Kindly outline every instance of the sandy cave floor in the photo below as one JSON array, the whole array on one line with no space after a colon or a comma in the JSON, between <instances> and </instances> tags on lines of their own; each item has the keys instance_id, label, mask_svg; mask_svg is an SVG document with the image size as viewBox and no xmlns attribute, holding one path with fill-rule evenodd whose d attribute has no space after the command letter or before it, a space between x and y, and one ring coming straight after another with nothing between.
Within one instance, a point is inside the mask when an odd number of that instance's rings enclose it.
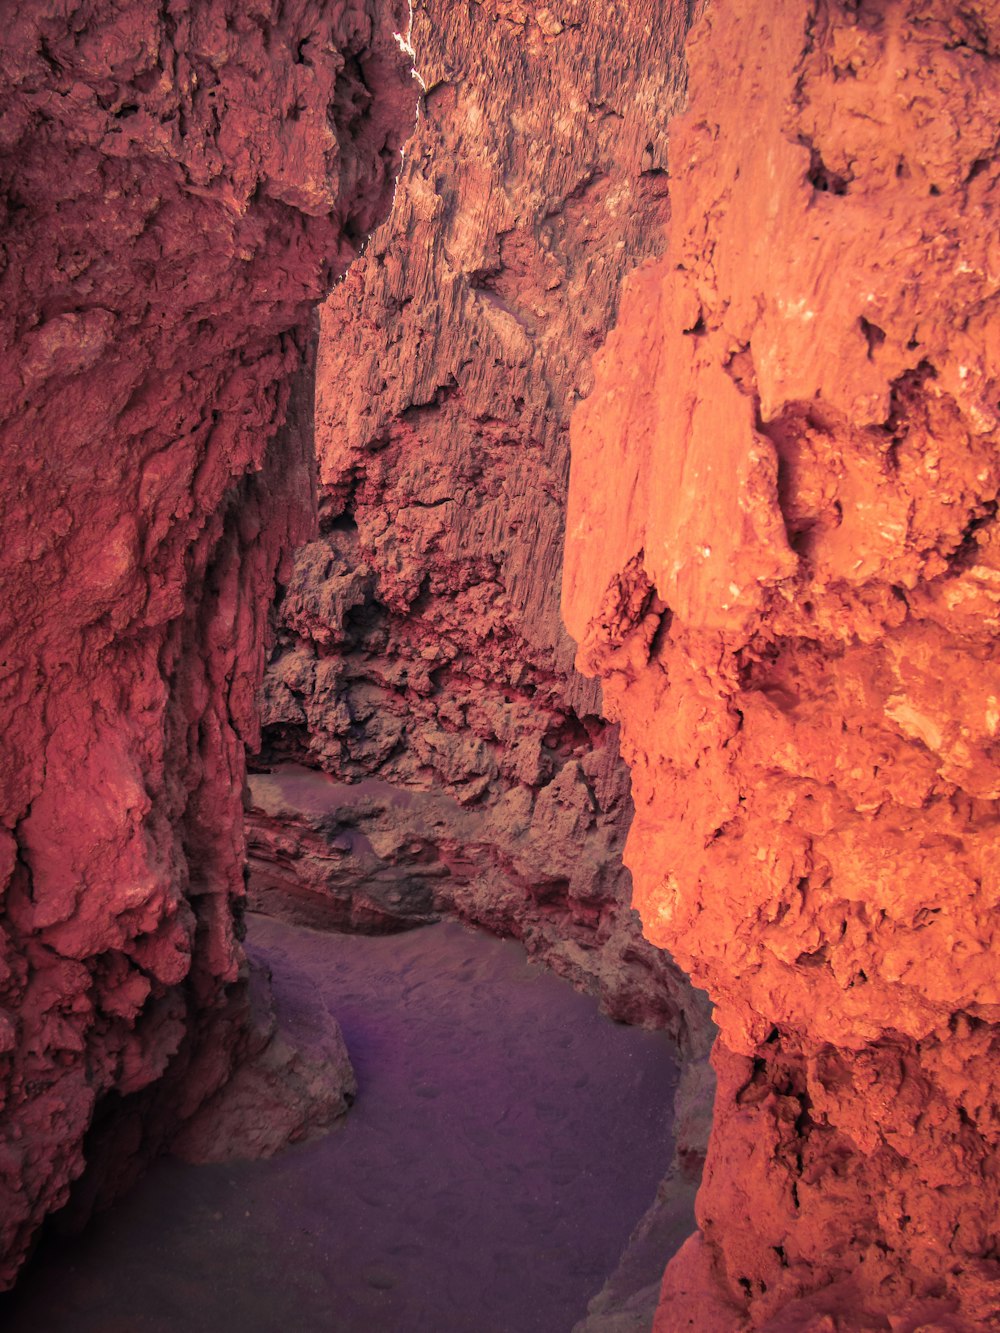
<instances>
[{"instance_id":1,"label":"sandy cave floor","mask_svg":"<svg viewBox=\"0 0 1000 1333\"><path fill-rule=\"evenodd\" d=\"M677 1074L674 1049L666 1036L615 1024L566 982L527 962L520 946L450 922L383 938L324 934L253 917L248 944L266 956L276 975L314 981L341 1024L360 1082L356 1106L323 1139L291 1148L270 1161L196 1167L161 1159L125 1201L96 1219L82 1238L47 1242L13 1295L0 1301L3 1333L349 1333L568 1333L610 1272L670 1161L670 1114Z\"/></svg>"}]
</instances>

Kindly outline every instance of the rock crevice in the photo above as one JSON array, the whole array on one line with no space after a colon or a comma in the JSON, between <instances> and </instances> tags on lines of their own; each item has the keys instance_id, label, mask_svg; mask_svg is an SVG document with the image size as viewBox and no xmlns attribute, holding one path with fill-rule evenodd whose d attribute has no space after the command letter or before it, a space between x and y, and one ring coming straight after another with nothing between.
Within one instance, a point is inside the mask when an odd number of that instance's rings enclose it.
<instances>
[{"instance_id":1,"label":"rock crevice","mask_svg":"<svg viewBox=\"0 0 1000 1333\"><path fill-rule=\"evenodd\" d=\"M615 7L615 24L583 3L559 8L496 4L459 6L424 0L414 7L413 44L427 89L390 220L323 310L317 383L320 537L302 549L278 607L277 645L265 679L262 748L249 819L252 894L266 909L381 925L445 909L522 940L530 953L597 994L615 1017L667 1026L702 1053L708 1036L707 1011L667 955L644 940L629 906L630 884L620 856L631 813L628 778L594 684L577 674L558 608L571 410L592 385L591 356L612 325L622 276L665 245L668 125L683 98L686 7L652 2ZM287 764L313 766L328 775L325 814L289 802L299 776Z\"/></svg>"}]
</instances>

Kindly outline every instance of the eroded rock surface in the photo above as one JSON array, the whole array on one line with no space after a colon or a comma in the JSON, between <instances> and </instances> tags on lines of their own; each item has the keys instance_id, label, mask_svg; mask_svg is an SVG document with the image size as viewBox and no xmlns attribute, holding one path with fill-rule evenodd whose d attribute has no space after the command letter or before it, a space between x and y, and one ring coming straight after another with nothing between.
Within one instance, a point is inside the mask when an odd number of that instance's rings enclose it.
<instances>
[{"instance_id":1,"label":"eroded rock surface","mask_svg":"<svg viewBox=\"0 0 1000 1333\"><path fill-rule=\"evenodd\" d=\"M600 896L615 865L585 860L595 854L579 831L587 825L578 815L552 815L547 846L526 819L526 801L513 810L510 801L485 810L461 808L448 793L418 792L374 778L347 785L313 769L287 764L268 774L251 774L248 842L250 903L255 910L315 928L384 933L433 922L446 913L478 921L499 936L519 938L553 970L601 996L605 1009L620 1021L669 1030L687 1053L706 1052L708 1023L696 1000L688 1006L669 960L651 948L638 947L631 914L602 911ZM555 900L557 890L538 876L538 861L561 854L554 841L560 838L570 883L597 887L581 891L570 914Z\"/></svg>"},{"instance_id":2,"label":"eroded rock surface","mask_svg":"<svg viewBox=\"0 0 1000 1333\"><path fill-rule=\"evenodd\" d=\"M232 1075L171 1138L170 1153L192 1164L266 1158L292 1144L318 1137L354 1103L358 1083L338 1022L329 1011L321 991L310 978L289 967L283 955L272 957L266 947L257 947L250 958L250 1019L240 1062Z\"/></svg>"},{"instance_id":3,"label":"eroded rock surface","mask_svg":"<svg viewBox=\"0 0 1000 1333\"><path fill-rule=\"evenodd\" d=\"M620 856L632 806L615 730L602 719L599 689L576 674L558 606L571 408L591 386L590 358L611 325L622 275L665 245L667 128L683 94L687 6L653 0L601 9L573 0L558 7L425 1L415 6L413 43L427 90L417 134L410 143L393 216L323 310L317 405L321 538L300 551L280 608L279 646L266 678L263 763L293 760L322 769L342 785L340 817L319 830L309 815L296 835L286 792L278 824L267 783L250 818L254 884L276 911L286 890L299 914L307 895L315 910L326 890L342 905L351 874L361 868L361 893L392 883L417 916L442 906L524 941L529 951L598 993L620 1017L706 1031L705 1012L670 959L641 938Z\"/></svg>"},{"instance_id":4,"label":"eroded rock surface","mask_svg":"<svg viewBox=\"0 0 1000 1333\"><path fill-rule=\"evenodd\" d=\"M405 20L405 5L355 0L343 4L141 0L127 4L32 1L5 7L0 67L0 437L2 720L0 748L0 1127L0 1282L8 1283L42 1217L62 1203L84 1164L84 1137L96 1115L112 1125L118 1158L195 1109L225 1079L244 1042L247 999L233 910L243 893L243 746L257 741L256 703L273 575L292 544L312 531L310 385L303 371L312 337L310 312L386 212L414 100L407 59L392 36ZM166 1075L169 1091L110 1118Z\"/></svg>"},{"instance_id":5,"label":"eroded rock surface","mask_svg":"<svg viewBox=\"0 0 1000 1333\"><path fill-rule=\"evenodd\" d=\"M602 677L609 714L621 722L637 810L626 852L647 937L670 950L718 1005L716 1118L698 1211L701 1230L666 1272L660 1330L980 1330L1000 1324L997 1160L1000 990L996 937L1000 601L998 251L996 125L1000 94L1000 8L898 0L868 6L799 0L749 6L714 0L690 38L690 111L671 131L672 250L631 282L618 327L599 361L597 389L575 417L564 608L586 669Z\"/></svg>"}]
</instances>

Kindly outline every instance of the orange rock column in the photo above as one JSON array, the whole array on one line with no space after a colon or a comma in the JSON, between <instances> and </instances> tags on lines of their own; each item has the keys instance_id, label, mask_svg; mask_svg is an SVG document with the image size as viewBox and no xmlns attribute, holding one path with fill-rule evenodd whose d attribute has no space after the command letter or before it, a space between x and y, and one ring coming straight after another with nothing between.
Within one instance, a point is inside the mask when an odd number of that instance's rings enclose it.
<instances>
[{"instance_id":1,"label":"orange rock column","mask_svg":"<svg viewBox=\"0 0 1000 1333\"><path fill-rule=\"evenodd\" d=\"M563 611L586 670L602 677L609 714L620 721L638 810L626 853L647 938L671 951L716 1002L717 1118L699 1204L700 1230L667 1270L658 1329L987 1329L1000 1319L997 1162L1000 978L996 955L1000 582L997 292L1000 287L996 139L1000 92L1000 5L888 0L876 4L714 1L691 33L689 109L671 136L672 235L670 255L635 274L598 368L597 387L575 416Z\"/></svg>"}]
</instances>

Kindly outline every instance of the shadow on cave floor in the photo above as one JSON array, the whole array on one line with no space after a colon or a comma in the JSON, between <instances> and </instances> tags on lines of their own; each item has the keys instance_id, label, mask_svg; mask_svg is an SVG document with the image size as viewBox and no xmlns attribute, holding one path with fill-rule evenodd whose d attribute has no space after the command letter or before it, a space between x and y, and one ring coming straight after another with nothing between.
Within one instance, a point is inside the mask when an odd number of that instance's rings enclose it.
<instances>
[{"instance_id":1,"label":"shadow on cave floor","mask_svg":"<svg viewBox=\"0 0 1000 1333\"><path fill-rule=\"evenodd\" d=\"M325 1137L287 1150L269 1161L192 1167L173 1159L160 1159L128 1197L72 1241L48 1241L0 1309L3 1333L385 1333L568 1333L611 1271L671 1160L670 1114L677 1077L675 1049L664 1034L618 1025L599 1013L595 1001L525 959L522 948L453 922L392 936L329 935L254 917L248 944L265 951L272 967L308 973L341 1025L360 1081L357 1104Z\"/></svg>"}]
</instances>

